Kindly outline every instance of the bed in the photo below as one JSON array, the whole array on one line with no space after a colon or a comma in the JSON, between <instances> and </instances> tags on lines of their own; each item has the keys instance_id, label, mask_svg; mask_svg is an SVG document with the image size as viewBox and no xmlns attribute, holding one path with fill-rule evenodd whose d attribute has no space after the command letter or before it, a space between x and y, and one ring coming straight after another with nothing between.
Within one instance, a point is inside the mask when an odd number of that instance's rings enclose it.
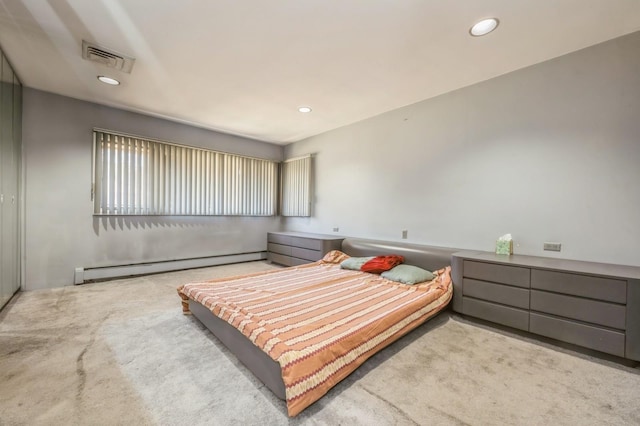
<instances>
[{"instance_id":1,"label":"bed","mask_svg":"<svg viewBox=\"0 0 640 426\"><path fill-rule=\"evenodd\" d=\"M193 314L259 379L279 398L286 400L289 416L295 416L322 396L374 354L443 310L451 300L453 288L450 275L451 255L458 250L446 248L350 238L343 241L341 250L332 252L318 262L260 273L181 285L178 289L184 312ZM392 254L403 256L406 263L436 272L433 281L412 285L390 281L376 274L339 268L345 258Z\"/></svg>"}]
</instances>

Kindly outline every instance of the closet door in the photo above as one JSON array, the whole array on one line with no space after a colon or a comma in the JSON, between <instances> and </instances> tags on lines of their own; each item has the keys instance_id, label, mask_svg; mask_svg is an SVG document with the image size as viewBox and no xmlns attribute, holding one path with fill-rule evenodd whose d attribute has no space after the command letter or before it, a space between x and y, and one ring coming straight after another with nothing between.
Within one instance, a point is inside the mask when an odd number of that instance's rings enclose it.
<instances>
[{"instance_id":1,"label":"closet door","mask_svg":"<svg viewBox=\"0 0 640 426\"><path fill-rule=\"evenodd\" d=\"M0 92L0 205L1 214L0 223L0 306L4 305L13 295L17 278L16 262L19 249L17 243L18 236L17 215L17 189L18 185L17 172L16 149L14 145L13 130L13 106L14 102L13 95L13 72L4 55L2 61Z\"/></svg>"},{"instance_id":2,"label":"closet door","mask_svg":"<svg viewBox=\"0 0 640 426\"><path fill-rule=\"evenodd\" d=\"M12 205L12 213L14 216L13 237L15 245L13 258L14 266L14 274L10 293L14 293L20 289L22 276L21 271L22 223L21 219L22 215L21 191L22 162L22 86L17 76L14 71L13 80L13 98L12 119L13 123L12 127L13 143L14 177L15 177L14 194Z\"/></svg>"},{"instance_id":3,"label":"closet door","mask_svg":"<svg viewBox=\"0 0 640 426\"><path fill-rule=\"evenodd\" d=\"M5 192L6 170L9 165L9 159L7 153L5 138L6 134L6 124L5 119L6 107L4 102L6 86L4 79L4 72L5 64L4 55L0 54L0 147L0 307L4 305L8 299L9 295L6 273L7 266L5 263L4 251L5 253L5 223L6 219L5 206Z\"/></svg>"}]
</instances>

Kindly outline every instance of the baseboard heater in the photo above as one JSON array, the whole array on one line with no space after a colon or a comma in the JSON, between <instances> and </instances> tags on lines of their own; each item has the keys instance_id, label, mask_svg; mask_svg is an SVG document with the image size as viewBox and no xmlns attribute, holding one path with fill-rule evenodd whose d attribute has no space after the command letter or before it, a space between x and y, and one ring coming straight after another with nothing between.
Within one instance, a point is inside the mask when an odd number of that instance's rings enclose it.
<instances>
[{"instance_id":1,"label":"baseboard heater","mask_svg":"<svg viewBox=\"0 0 640 426\"><path fill-rule=\"evenodd\" d=\"M74 280L74 284L78 285L90 281L149 274L188 269L261 260L265 260L267 257L266 251L255 252L214 256L153 262L88 268L79 267L75 269Z\"/></svg>"}]
</instances>

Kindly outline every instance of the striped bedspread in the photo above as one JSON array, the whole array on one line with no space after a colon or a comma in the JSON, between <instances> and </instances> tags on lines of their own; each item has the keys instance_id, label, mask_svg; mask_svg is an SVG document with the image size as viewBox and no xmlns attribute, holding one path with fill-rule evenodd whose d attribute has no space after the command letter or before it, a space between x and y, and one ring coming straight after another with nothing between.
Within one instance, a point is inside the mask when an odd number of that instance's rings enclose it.
<instances>
[{"instance_id":1,"label":"striped bedspread","mask_svg":"<svg viewBox=\"0 0 640 426\"><path fill-rule=\"evenodd\" d=\"M188 312L188 299L193 300L207 307L212 313L235 327L281 366L289 415L294 416L313 403L375 353L422 323L445 307L452 297L450 267L438 271L435 279L428 283L410 286L392 282L373 274L341 269L339 264L322 260L312 264L261 273L183 285L177 289L183 301L183 309Z\"/></svg>"}]
</instances>

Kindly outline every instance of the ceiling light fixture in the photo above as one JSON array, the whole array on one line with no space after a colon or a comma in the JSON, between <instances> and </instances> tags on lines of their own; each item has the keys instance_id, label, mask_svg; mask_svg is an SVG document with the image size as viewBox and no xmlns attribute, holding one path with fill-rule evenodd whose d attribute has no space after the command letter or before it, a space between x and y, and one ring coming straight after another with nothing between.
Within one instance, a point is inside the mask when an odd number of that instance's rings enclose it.
<instances>
[{"instance_id":1,"label":"ceiling light fixture","mask_svg":"<svg viewBox=\"0 0 640 426\"><path fill-rule=\"evenodd\" d=\"M499 20L496 18L488 18L480 21L475 24L471 27L469 31L470 35L476 37L483 36L495 30L499 24Z\"/></svg>"},{"instance_id":2,"label":"ceiling light fixture","mask_svg":"<svg viewBox=\"0 0 640 426\"><path fill-rule=\"evenodd\" d=\"M117 86L121 83L117 80L109 77L103 76L97 76L98 80L106 84Z\"/></svg>"},{"instance_id":3,"label":"ceiling light fixture","mask_svg":"<svg viewBox=\"0 0 640 426\"><path fill-rule=\"evenodd\" d=\"M298 108L298 111L302 113L308 113L312 111L312 109L310 107L306 106L302 106Z\"/></svg>"}]
</instances>

